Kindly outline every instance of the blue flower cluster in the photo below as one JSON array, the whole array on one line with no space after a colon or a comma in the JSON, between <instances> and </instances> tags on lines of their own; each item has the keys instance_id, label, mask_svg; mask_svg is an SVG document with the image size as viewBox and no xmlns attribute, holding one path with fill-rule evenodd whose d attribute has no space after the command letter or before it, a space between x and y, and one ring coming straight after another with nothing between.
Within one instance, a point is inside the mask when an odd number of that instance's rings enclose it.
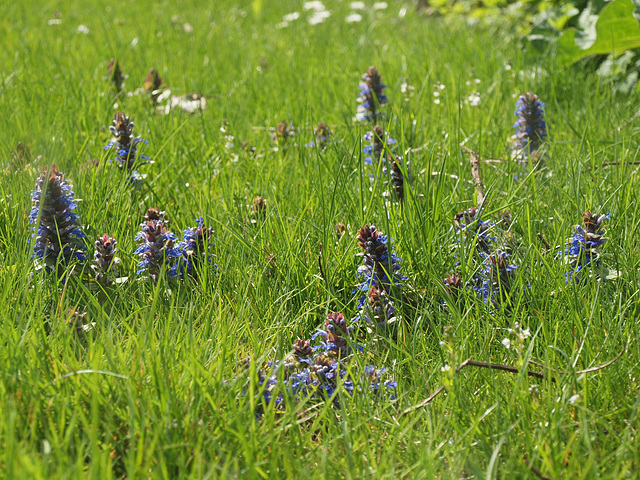
<instances>
[{"instance_id":1,"label":"blue flower cluster","mask_svg":"<svg viewBox=\"0 0 640 480\"><path fill-rule=\"evenodd\" d=\"M293 345L293 351L290 360L278 362L268 362L267 369L257 369L257 382L262 388L262 397L267 404L282 405L288 397L338 401L336 393L341 390L351 396L366 389L382 396L381 387L389 388L391 400L395 398L394 393L397 383L390 380L382 381L386 369L377 369L373 366L367 366L360 375L356 375L357 365L351 362L353 349L351 344L352 336L352 328L348 326L343 314L334 311L328 315L323 329L318 330L311 340L320 337L321 342L313 347L311 341L298 339Z\"/></svg>"},{"instance_id":2,"label":"blue flower cluster","mask_svg":"<svg viewBox=\"0 0 640 480\"><path fill-rule=\"evenodd\" d=\"M457 272L446 277L443 282L445 290L455 301L465 287L469 288L486 303L490 302L495 307L508 305L508 301L515 278L516 265L509 262L510 254L499 247L513 247L518 243L510 227L512 219L508 211L503 212L499 222L482 220L481 209L472 208L454 215L454 222L455 230L458 235L458 245L467 244L475 254L468 258L477 265L477 273L465 285L461 275ZM443 299L442 304L447 307L447 302ZM459 259L459 252L455 255Z\"/></svg>"},{"instance_id":3,"label":"blue flower cluster","mask_svg":"<svg viewBox=\"0 0 640 480\"><path fill-rule=\"evenodd\" d=\"M208 243L214 232L212 227L205 227L203 217L196 217L197 227L191 227L183 230L183 240L179 243L178 248L183 254L185 273L196 280L203 267L210 264L215 268L215 264L212 264L212 260L213 256L208 254Z\"/></svg>"},{"instance_id":4,"label":"blue flower cluster","mask_svg":"<svg viewBox=\"0 0 640 480\"><path fill-rule=\"evenodd\" d=\"M113 123L109 128L110 132L116 138L103 147L106 150L114 149L117 154L115 159L118 163L118 167L132 173L131 181L138 179L143 178L135 169L142 165L154 163L149 157L138 153L138 145L142 143L147 144L148 142L140 137L133 137L134 122L130 121L130 117L120 112L116 112Z\"/></svg>"},{"instance_id":5,"label":"blue flower cluster","mask_svg":"<svg viewBox=\"0 0 640 480\"><path fill-rule=\"evenodd\" d=\"M377 168L378 164L382 161L383 163L382 172L386 173L386 163L384 154L385 144L388 148L396 144L396 140L385 134L384 130L381 125L376 125L372 131L369 131L364 134L363 139L366 144L363 150L365 154L364 162L368 165L373 165Z\"/></svg>"},{"instance_id":6,"label":"blue flower cluster","mask_svg":"<svg viewBox=\"0 0 640 480\"><path fill-rule=\"evenodd\" d=\"M322 150L326 148L331 139L331 131L327 125L323 121L316 126L315 132L315 138L313 142L309 142L304 146L311 148L315 147L317 145L318 149Z\"/></svg>"},{"instance_id":7,"label":"blue flower cluster","mask_svg":"<svg viewBox=\"0 0 640 480\"><path fill-rule=\"evenodd\" d=\"M605 232L603 224L604 220L610 217L610 213L602 215L594 214L587 210L583 215L583 220L584 228L578 224L574 226L575 232L571 238L567 239L564 251L565 260L571 269L565 273L566 281L567 285L573 279L577 278L585 267L600 265L600 255L599 248L609 239L604 236Z\"/></svg>"},{"instance_id":8,"label":"blue flower cluster","mask_svg":"<svg viewBox=\"0 0 640 480\"><path fill-rule=\"evenodd\" d=\"M383 290L396 299L400 296L400 291L403 286L402 282L408 278L398 273L401 266L401 259L387 245L388 240L386 235L376 229L375 225L366 225L358 231L358 244L363 250L363 261L356 274L360 281L356 287L356 291L369 292L371 286L375 286ZM358 308L363 307L367 295L363 294L359 301Z\"/></svg>"},{"instance_id":9,"label":"blue flower cluster","mask_svg":"<svg viewBox=\"0 0 640 480\"><path fill-rule=\"evenodd\" d=\"M186 275L196 280L205 266L217 267L212 261L213 255L208 254L209 242L214 232L211 227L206 227L202 217L196 218L197 226L188 228L183 231L183 240L176 244L177 237L167 229L164 217L165 213L155 208L149 208L145 217L145 221L141 225L141 230L136 237L136 241L143 242L134 253L140 257L138 275L146 274L156 283L162 271L169 277L178 277L182 278Z\"/></svg>"},{"instance_id":10,"label":"blue flower cluster","mask_svg":"<svg viewBox=\"0 0 640 480\"><path fill-rule=\"evenodd\" d=\"M362 292L358 305L360 312L355 321L364 320L370 332L383 329L395 320L395 310L394 301L400 300L403 283L407 278L399 273L401 265L401 260L387 244L388 238L373 225L366 225L358 231L358 245L364 250L362 264L357 268L356 276L359 281L354 292Z\"/></svg>"},{"instance_id":11,"label":"blue flower cluster","mask_svg":"<svg viewBox=\"0 0 640 480\"><path fill-rule=\"evenodd\" d=\"M101 237L99 237L95 244L94 260L92 266L95 273L95 277L97 282L105 287L110 286L113 282L113 278L116 277L115 266L120 263L120 259L115 256L117 249L117 242L106 233Z\"/></svg>"},{"instance_id":12,"label":"blue flower cluster","mask_svg":"<svg viewBox=\"0 0 640 480\"><path fill-rule=\"evenodd\" d=\"M379 109L389 101L383 92L387 85L382 84L381 77L378 70L375 66L371 66L362 77L362 81L359 86L360 92L357 100L359 104L356 113L356 120L361 122L365 121L369 121L376 124L381 116Z\"/></svg>"},{"instance_id":13,"label":"blue flower cluster","mask_svg":"<svg viewBox=\"0 0 640 480\"><path fill-rule=\"evenodd\" d=\"M33 258L49 272L61 268L74 260L82 262L86 260L84 241L85 237L78 222L78 217L74 211L77 205L74 201L74 193L71 185L64 180L64 176L54 164L50 169L42 173L36 181L35 190L30 194L34 205L29 216L29 223L37 224L33 229L34 250Z\"/></svg>"},{"instance_id":14,"label":"blue flower cluster","mask_svg":"<svg viewBox=\"0 0 640 480\"><path fill-rule=\"evenodd\" d=\"M528 92L520 97L516 104L516 109L515 114L518 118L514 126L516 132L512 139L515 158L522 161L528 161L529 156L535 160L539 159L538 152L544 141L547 136L546 125L544 117L544 105L535 94Z\"/></svg>"},{"instance_id":15,"label":"blue flower cluster","mask_svg":"<svg viewBox=\"0 0 640 480\"><path fill-rule=\"evenodd\" d=\"M482 220L482 210L474 207L459 213L454 216L454 223L455 231L460 234L458 239L461 243L465 242L469 245L475 246L476 250L482 258L486 257L491 250L498 238L493 234L495 223L490 221Z\"/></svg>"},{"instance_id":16,"label":"blue flower cluster","mask_svg":"<svg viewBox=\"0 0 640 480\"><path fill-rule=\"evenodd\" d=\"M486 303L490 301L494 306L499 306L507 299L514 281L516 266L507 262L510 254L498 249L485 258L479 273L475 276L475 283L472 287L479 297Z\"/></svg>"},{"instance_id":17,"label":"blue flower cluster","mask_svg":"<svg viewBox=\"0 0 640 480\"><path fill-rule=\"evenodd\" d=\"M179 259L183 258L183 253L181 249L175 247L176 236L165 227L164 217L164 213L155 208L149 208L145 217L145 221L140 225L141 230L134 240L142 242L134 253L139 256L140 260L138 264L139 270L135 273L139 274L146 273L155 284L163 273L170 277L174 277L178 275L177 269Z\"/></svg>"}]
</instances>

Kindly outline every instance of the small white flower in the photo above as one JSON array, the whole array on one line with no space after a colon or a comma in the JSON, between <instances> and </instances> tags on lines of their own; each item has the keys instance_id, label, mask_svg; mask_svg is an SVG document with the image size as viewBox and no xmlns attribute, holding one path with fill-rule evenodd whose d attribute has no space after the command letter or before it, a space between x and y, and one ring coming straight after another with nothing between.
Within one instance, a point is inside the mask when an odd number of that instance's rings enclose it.
<instances>
[{"instance_id":1,"label":"small white flower","mask_svg":"<svg viewBox=\"0 0 640 480\"><path fill-rule=\"evenodd\" d=\"M304 7L303 5L304 10L317 10L317 11L326 9L322 1L307 1L309 2L305 2Z\"/></svg>"},{"instance_id":2,"label":"small white flower","mask_svg":"<svg viewBox=\"0 0 640 480\"><path fill-rule=\"evenodd\" d=\"M288 26L288 22L284 21L284 22L277 23L275 26L276 29L280 29L285 28Z\"/></svg>"},{"instance_id":3,"label":"small white flower","mask_svg":"<svg viewBox=\"0 0 640 480\"><path fill-rule=\"evenodd\" d=\"M47 20L47 25L59 25L62 23L61 19L57 18L53 18L55 19L51 19Z\"/></svg>"},{"instance_id":4,"label":"small white flower","mask_svg":"<svg viewBox=\"0 0 640 480\"><path fill-rule=\"evenodd\" d=\"M506 338L505 337L502 341L502 344L508 349L510 349L511 345L511 343L510 339Z\"/></svg>"},{"instance_id":5,"label":"small white flower","mask_svg":"<svg viewBox=\"0 0 640 480\"><path fill-rule=\"evenodd\" d=\"M308 20L308 23L312 25L316 25L324 22L325 19L331 16L331 12L326 10L316 10Z\"/></svg>"},{"instance_id":6,"label":"small white flower","mask_svg":"<svg viewBox=\"0 0 640 480\"><path fill-rule=\"evenodd\" d=\"M451 369L450 365L443 365L445 366L441 367L441 372L446 372L450 370L451 370Z\"/></svg>"},{"instance_id":7,"label":"small white flower","mask_svg":"<svg viewBox=\"0 0 640 480\"><path fill-rule=\"evenodd\" d=\"M433 94L434 97L438 97L440 96L440 92L436 91L434 91Z\"/></svg>"},{"instance_id":8,"label":"small white flower","mask_svg":"<svg viewBox=\"0 0 640 480\"><path fill-rule=\"evenodd\" d=\"M135 47L138 43L138 38L136 37L132 40L131 45L133 47Z\"/></svg>"},{"instance_id":9,"label":"small white flower","mask_svg":"<svg viewBox=\"0 0 640 480\"><path fill-rule=\"evenodd\" d=\"M480 105L481 101L481 99L477 92L473 92L468 98L469 105L474 107Z\"/></svg>"},{"instance_id":10,"label":"small white flower","mask_svg":"<svg viewBox=\"0 0 640 480\"><path fill-rule=\"evenodd\" d=\"M350 8L354 10L358 10L365 9L365 3L361 1L355 1L350 3Z\"/></svg>"},{"instance_id":11,"label":"small white flower","mask_svg":"<svg viewBox=\"0 0 640 480\"><path fill-rule=\"evenodd\" d=\"M387 8L388 6L387 2L377 2L373 4L373 9L376 10L383 10Z\"/></svg>"},{"instance_id":12,"label":"small white flower","mask_svg":"<svg viewBox=\"0 0 640 480\"><path fill-rule=\"evenodd\" d=\"M440 104L440 100L441 99L437 98L433 100L434 104Z\"/></svg>"},{"instance_id":13,"label":"small white flower","mask_svg":"<svg viewBox=\"0 0 640 480\"><path fill-rule=\"evenodd\" d=\"M352 13L346 17L345 21L348 23L356 23L361 21L362 20L362 16L359 14L354 12Z\"/></svg>"},{"instance_id":14,"label":"small white flower","mask_svg":"<svg viewBox=\"0 0 640 480\"><path fill-rule=\"evenodd\" d=\"M84 25L80 24L77 29L77 33L88 34L89 34L90 31L88 27Z\"/></svg>"},{"instance_id":15,"label":"small white flower","mask_svg":"<svg viewBox=\"0 0 640 480\"><path fill-rule=\"evenodd\" d=\"M475 81L474 79L475 84L480 84L481 82L481 80L476 78Z\"/></svg>"},{"instance_id":16,"label":"small white flower","mask_svg":"<svg viewBox=\"0 0 640 480\"><path fill-rule=\"evenodd\" d=\"M574 404L577 402L580 396L577 394L575 395L574 395L568 400L569 404L573 405Z\"/></svg>"},{"instance_id":17,"label":"small white flower","mask_svg":"<svg viewBox=\"0 0 640 480\"><path fill-rule=\"evenodd\" d=\"M402 7L398 14L399 19L400 18L404 18L406 16L407 10L405 7Z\"/></svg>"},{"instance_id":18,"label":"small white flower","mask_svg":"<svg viewBox=\"0 0 640 480\"><path fill-rule=\"evenodd\" d=\"M527 338L530 337L530 329L528 328L524 330L522 330L522 334L523 338Z\"/></svg>"},{"instance_id":19,"label":"small white flower","mask_svg":"<svg viewBox=\"0 0 640 480\"><path fill-rule=\"evenodd\" d=\"M510 71L512 68L512 67L508 62L504 67L506 71Z\"/></svg>"},{"instance_id":20,"label":"small white flower","mask_svg":"<svg viewBox=\"0 0 640 480\"><path fill-rule=\"evenodd\" d=\"M299 18L300 17L300 13L298 12L292 12L283 16L283 21L286 22L291 22Z\"/></svg>"}]
</instances>

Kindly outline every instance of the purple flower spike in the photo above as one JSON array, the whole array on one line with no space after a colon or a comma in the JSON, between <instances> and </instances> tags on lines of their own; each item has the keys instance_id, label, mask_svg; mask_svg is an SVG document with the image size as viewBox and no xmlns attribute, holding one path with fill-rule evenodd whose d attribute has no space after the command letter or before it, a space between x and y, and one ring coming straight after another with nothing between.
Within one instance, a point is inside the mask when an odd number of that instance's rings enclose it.
<instances>
[{"instance_id":1,"label":"purple flower spike","mask_svg":"<svg viewBox=\"0 0 640 480\"><path fill-rule=\"evenodd\" d=\"M74 193L71 186L64 179L64 175L59 171L57 166L53 165L48 171L42 173L36 181L36 187L31 195L34 205L29 216L29 222L33 224L39 221L32 238L35 240L33 258L42 263L48 272L52 272L57 265L61 267L75 260L82 262L86 259L84 240L85 236L80 227L77 216L74 210L77 206L73 199Z\"/></svg>"}]
</instances>

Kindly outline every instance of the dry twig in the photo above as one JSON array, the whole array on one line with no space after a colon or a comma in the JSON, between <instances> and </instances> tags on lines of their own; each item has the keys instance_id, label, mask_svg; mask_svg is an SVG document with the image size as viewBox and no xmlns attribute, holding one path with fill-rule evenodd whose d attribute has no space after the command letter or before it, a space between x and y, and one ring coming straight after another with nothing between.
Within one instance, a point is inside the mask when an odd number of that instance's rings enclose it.
<instances>
[{"instance_id":1,"label":"dry twig","mask_svg":"<svg viewBox=\"0 0 640 480\"><path fill-rule=\"evenodd\" d=\"M482 182L480 175L480 156L474 151L464 145L461 145L462 148L470 154L471 172L476 186L477 196L477 205L482 205L485 197L484 192L485 188Z\"/></svg>"}]
</instances>

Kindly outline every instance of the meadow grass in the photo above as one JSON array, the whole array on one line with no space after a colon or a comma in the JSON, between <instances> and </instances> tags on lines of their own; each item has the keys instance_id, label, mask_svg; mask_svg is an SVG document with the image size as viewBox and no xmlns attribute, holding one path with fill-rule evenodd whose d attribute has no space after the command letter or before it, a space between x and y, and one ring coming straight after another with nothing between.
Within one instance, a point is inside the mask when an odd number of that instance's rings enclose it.
<instances>
[{"instance_id":1,"label":"meadow grass","mask_svg":"<svg viewBox=\"0 0 640 480\"><path fill-rule=\"evenodd\" d=\"M349 2L325 3L332 15L319 25L310 25L302 2L134 2L119 4L28 0L0 5L0 156L3 167L0 196L0 404L0 465L7 478L527 478L634 478L638 469L638 321L637 269L640 258L637 166L638 122L629 122L638 108L638 95L614 96L613 89L581 69L557 70L552 51L540 58L527 57L508 25L478 25L419 16L412 4L391 2L385 10L361 10L362 22L346 23ZM304 400L279 408L263 405L258 383L239 364L245 356L255 359L252 367L287 356L295 338L309 338L331 311L342 311L349 320L356 316L357 228L372 223L389 235L401 259L408 300L397 304L401 318L394 330L358 355L357 364L384 366L398 384L395 400L366 393L340 396L340 403ZM550 137L546 173L529 173L513 162L483 163L481 172L486 189L485 213L493 217L508 209L521 244L511 309L494 309L468 291L459 302L443 308L443 278L458 267L468 281L474 265L455 253L454 214L476 204L469 161L461 143L487 157L508 158L515 99L532 90L545 102ZM80 218L90 247L105 231L118 240L119 272L129 280L103 291L91 281L89 266L65 279L34 272L28 218L36 176L55 162L75 188ZM164 209L176 235L201 215L213 228L216 271L195 282L136 282L135 236L147 207ZM370 184L363 162L362 135L368 128L354 122L358 80L370 65L377 65L388 87L385 126L412 167L403 207L383 196L383 186ZM562 245L585 210L610 213L606 263L622 275L612 281L585 280L565 285L565 265L536 238L540 232L552 246ZM204 112L160 114L145 95L116 97L105 76L113 56L127 75L126 92L140 87L149 67L155 67L174 94L201 93L208 101ZM136 133L150 142L141 149L157 163L139 168L148 178L134 189L102 148L109 139L108 127L117 109L132 116ZM470 358L519 366L531 360L565 372L543 380L493 370L468 368L455 375L442 367ZM275 151L268 130L284 120L297 126L287 149ZM305 147L320 120L331 126L335 140L325 151ZM85 311L96 328L81 335L66 325L69 307ZM521 353L502 344L516 321L532 332ZM403 415L444 383L448 388L427 406ZM252 215L250 205L258 194L268 201L265 217ZM13 156L19 141L29 146L33 159L21 162ZM615 363L595 373L575 374L624 352ZM236 148L229 150L220 126L226 118ZM407 102L400 87L405 77L416 90ZM443 326L453 326L454 340L443 345ZM302 15L281 29L284 15L295 11ZM257 148L254 156L239 148L244 139ZM335 224L346 224L346 235L336 241ZM475 91L481 103L468 102Z\"/></svg>"}]
</instances>

